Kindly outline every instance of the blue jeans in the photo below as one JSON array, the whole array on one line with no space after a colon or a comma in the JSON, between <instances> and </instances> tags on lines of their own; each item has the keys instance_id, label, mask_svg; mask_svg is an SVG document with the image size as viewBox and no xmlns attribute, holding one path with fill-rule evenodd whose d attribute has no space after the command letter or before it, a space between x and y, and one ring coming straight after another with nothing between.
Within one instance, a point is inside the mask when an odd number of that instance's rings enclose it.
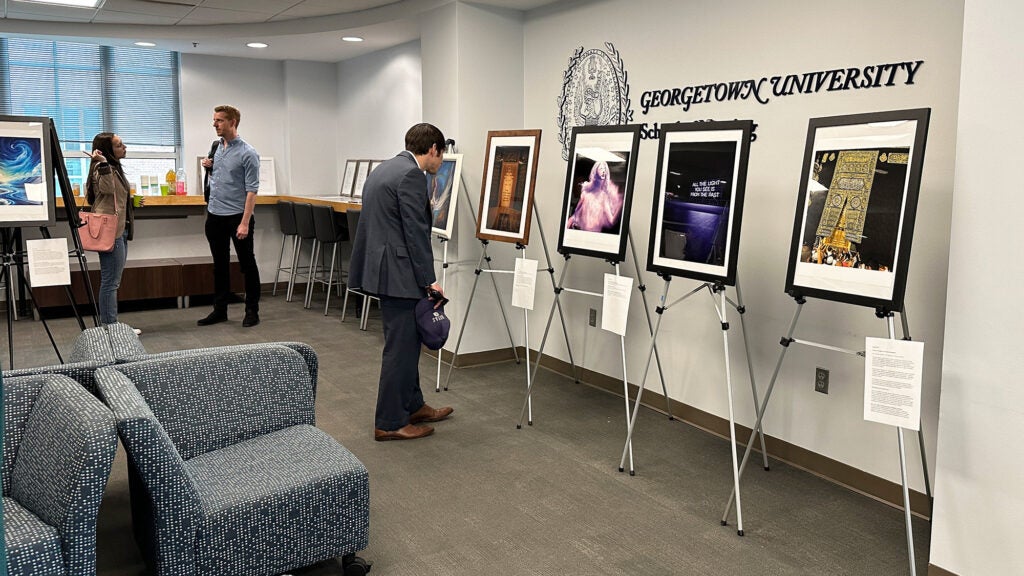
<instances>
[{"instance_id":1,"label":"blue jeans","mask_svg":"<svg viewBox=\"0 0 1024 576\"><path fill-rule=\"evenodd\" d=\"M99 254L101 280L99 290L98 305L101 324L112 324L117 322L117 293L121 280L127 257L127 232L121 236L115 239L113 249L109 252Z\"/></svg>"}]
</instances>

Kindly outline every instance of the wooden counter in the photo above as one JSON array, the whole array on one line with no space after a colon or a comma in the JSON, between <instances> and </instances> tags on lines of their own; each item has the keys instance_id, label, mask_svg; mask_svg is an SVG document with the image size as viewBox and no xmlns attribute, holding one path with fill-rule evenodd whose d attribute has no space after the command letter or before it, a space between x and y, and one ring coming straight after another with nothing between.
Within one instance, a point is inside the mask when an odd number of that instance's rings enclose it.
<instances>
[{"instance_id":1,"label":"wooden counter","mask_svg":"<svg viewBox=\"0 0 1024 576\"><path fill-rule=\"evenodd\" d=\"M279 195L273 196L257 194L256 205L276 205L278 201L285 200L315 204L328 205L332 207L334 211L343 213L350 209L359 209L360 203L347 201L339 196L311 196ZM136 214L141 216L148 207L205 207L206 203L202 195L186 195L184 196L141 196L145 199L143 206L136 209L144 212ZM78 206L87 206L84 196L80 196L75 198ZM58 195L57 200L57 207L63 207L63 198Z\"/></svg>"}]
</instances>

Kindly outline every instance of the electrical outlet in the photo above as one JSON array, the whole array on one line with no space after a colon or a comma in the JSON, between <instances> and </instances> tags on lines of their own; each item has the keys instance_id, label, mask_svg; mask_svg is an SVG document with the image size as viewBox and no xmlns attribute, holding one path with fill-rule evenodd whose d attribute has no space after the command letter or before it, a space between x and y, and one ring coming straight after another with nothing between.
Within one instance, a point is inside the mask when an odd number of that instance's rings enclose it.
<instances>
[{"instance_id":1,"label":"electrical outlet","mask_svg":"<svg viewBox=\"0 0 1024 576\"><path fill-rule=\"evenodd\" d=\"M821 367L816 367L815 378L815 391L825 394L828 394L829 388L829 370Z\"/></svg>"},{"instance_id":2,"label":"electrical outlet","mask_svg":"<svg viewBox=\"0 0 1024 576\"><path fill-rule=\"evenodd\" d=\"M590 327L597 327L597 310L594 308L589 308L589 316L588 323Z\"/></svg>"}]
</instances>

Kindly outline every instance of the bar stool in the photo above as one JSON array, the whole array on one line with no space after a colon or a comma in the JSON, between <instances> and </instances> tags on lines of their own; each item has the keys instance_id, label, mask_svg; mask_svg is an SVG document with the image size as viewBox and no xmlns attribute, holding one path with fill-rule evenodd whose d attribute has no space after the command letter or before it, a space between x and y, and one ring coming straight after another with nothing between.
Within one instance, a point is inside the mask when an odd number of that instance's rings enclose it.
<instances>
[{"instance_id":1,"label":"bar stool","mask_svg":"<svg viewBox=\"0 0 1024 576\"><path fill-rule=\"evenodd\" d=\"M330 266L326 279L323 278L323 272L329 269L325 261L320 267L320 276L314 274L307 286L304 308L310 308L314 284L323 284L326 290L326 299L324 314L328 315L329 302L332 289L336 286L339 292L339 297L342 282L340 269L337 281L334 277L335 266L338 261L338 248L341 242L348 240L347 223L335 217L334 211L329 205L312 205L312 211L316 240L311 262L317 262L318 258L324 260L327 244L332 247Z\"/></svg>"},{"instance_id":2,"label":"bar stool","mask_svg":"<svg viewBox=\"0 0 1024 576\"><path fill-rule=\"evenodd\" d=\"M298 241L293 253L296 264L296 268L289 283L286 301L292 301L295 282L297 277L303 277L307 279L307 284L311 282L315 272L314 266L315 262L311 259L308 266L302 268L300 259L303 243L307 240L311 240L315 251L317 243L312 211L312 205L308 203L296 202L294 206L294 211Z\"/></svg>"},{"instance_id":3,"label":"bar stool","mask_svg":"<svg viewBox=\"0 0 1024 576\"><path fill-rule=\"evenodd\" d=\"M342 316L341 321L344 322L346 314L348 297L350 293L354 293L363 297L360 320L360 330L366 331L367 327L368 316L371 300L377 300L379 305L379 298L371 296L359 290L346 285L346 289L343 301ZM353 240L355 238L358 226L360 214L360 210L353 210L349 209L346 213L349 235Z\"/></svg>"},{"instance_id":4,"label":"bar stool","mask_svg":"<svg viewBox=\"0 0 1024 576\"><path fill-rule=\"evenodd\" d=\"M279 226L282 236L282 242L272 291L272 295L276 296L280 271L287 270L289 274L289 284L295 273L297 261L296 256L299 239L295 219L294 202L281 200L277 204L277 209L279 221ZM289 238L292 242L291 259L288 268L282 267L283 256L286 244Z\"/></svg>"}]
</instances>

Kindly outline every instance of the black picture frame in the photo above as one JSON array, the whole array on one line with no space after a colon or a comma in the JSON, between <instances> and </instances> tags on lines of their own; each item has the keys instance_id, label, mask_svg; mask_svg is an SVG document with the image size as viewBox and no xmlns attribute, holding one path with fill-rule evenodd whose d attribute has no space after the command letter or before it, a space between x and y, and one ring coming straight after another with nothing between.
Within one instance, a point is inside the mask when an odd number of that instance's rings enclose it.
<instances>
[{"instance_id":1,"label":"black picture frame","mask_svg":"<svg viewBox=\"0 0 1024 576\"><path fill-rule=\"evenodd\" d=\"M567 167L557 249L561 254L578 254L620 262L624 260L627 243L641 125L630 125L573 127L571 134L570 154Z\"/></svg>"},{"instance_id":2,"label":"black picture frame","mask_svg":"<svg viewBox=\"0 0 1024 576\"><path fill-rule=\"evenodd\" d=\"M738 254L750 144L753 122L748 120L666 124L661 127L652 214L647 269L664 276L675 276L735 286Z\"/></svg>"},{"instance_id":3,"label":"black picture frame","mask_svg":"<svg viewBox=\"0 0 1024 576\"><path fill-rule=\"evenodd\" d=\"M794 222L785 291L796 299L807 296L890 311L902 311L905 292L930 113L930 108L921 108L810 119Z\"/></svg>"},{"instance_id":4,"label":"black picture frame","mask_svg":"<svg viewBox=\"0 0 1024 576\"><path fill-rule=\"evenodd\" d=\"M52 121L49 117L0 116L0 191L0 227L50 226L56 224L55 209L56 186L51 135L52 131Z\"/></svg>"}]
</instances>

